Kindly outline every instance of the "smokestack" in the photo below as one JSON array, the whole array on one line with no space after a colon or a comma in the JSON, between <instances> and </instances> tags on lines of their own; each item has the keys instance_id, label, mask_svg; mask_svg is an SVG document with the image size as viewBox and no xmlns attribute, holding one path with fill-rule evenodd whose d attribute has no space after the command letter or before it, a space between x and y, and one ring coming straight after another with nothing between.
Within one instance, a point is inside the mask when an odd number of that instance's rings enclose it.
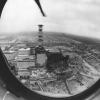
<instances>
[{"instance_id":1,"label":"smokestack","mask_svg":"<svg viewBox=\"0 0 100 100\"><path fill-rule=\"evenodd\" d=\"M38 45L42 46L43 44L43 25L41 24L37 26L39 27L38 37Z\"/></svg>"}]
</instances>

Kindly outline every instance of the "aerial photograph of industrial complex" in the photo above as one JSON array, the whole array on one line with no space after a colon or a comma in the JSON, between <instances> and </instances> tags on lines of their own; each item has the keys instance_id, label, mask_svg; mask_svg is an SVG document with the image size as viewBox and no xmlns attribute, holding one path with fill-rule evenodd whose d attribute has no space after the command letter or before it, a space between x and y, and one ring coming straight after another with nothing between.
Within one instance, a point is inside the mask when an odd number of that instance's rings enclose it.
<instances>
[{"instance_id":1,"label":"aerial photograph of industrial complex","mask_svg":"<svg viewBox=\"0 0 100 100\"><path fill-rule=\"evenodd\" d=\"M24 33L17 34L13 35L10 34L6 35L1 34L0 39L0 45L3 52L9 63L9 68L13 75L25 86L32 91L39 93L39 94L48 96L53 97L69 97L80 93L86 90L95 84L100 78L100 52L99 43L91 43L91 39L89 43L88 39L87 40L75 38L74 36L69 36L63 33L59 33L45 32L43 30L43 25L38 25L39 29L38 32Z\"/></svg>"},{"instance_id":2,"label":"aerial photograph of industrial complex","mask_svg":"<svg viewBox=\"0 0 100 100\"><path fill-rule=\"evenodd\" d=\"M100 83L100 0L0 0L0 59L0 100L34 100L32 99L39 100L62 100L66 97L66 100L77 100L100 100L100 85L97 84ZM93 98L98 97L98 99ZM87 99L92 98L94 99Z\"/></svg>"}]
</instances>

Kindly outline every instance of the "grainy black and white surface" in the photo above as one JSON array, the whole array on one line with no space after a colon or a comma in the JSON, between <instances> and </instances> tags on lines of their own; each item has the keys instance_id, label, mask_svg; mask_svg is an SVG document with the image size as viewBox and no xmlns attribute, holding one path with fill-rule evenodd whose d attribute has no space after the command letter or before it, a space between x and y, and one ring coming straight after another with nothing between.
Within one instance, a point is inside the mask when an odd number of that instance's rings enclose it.
<instances>
[{"instance_id":1,"label":"grainy black and white surface","mask_svg":"<svg viewBox=\"0 0 100 100\"><path fill-rule=\"evenodd\" d=\"M20 33L20 37L17 33L17 35L1 35L1 40L0 44L4 54L6 57L10 65L9 68L11 71L15 76L21 83L32 91L34 91L42 95L48 96L51 97L70 97L80 93L86 90L91 87L99 80L100 76L100 67L99 69L100 60L99 55L100 57L100 52L99 43L95 43L100 41L89 39L91 40L82 37L81 40L77 37L59 33L46 32L42 33L44 34L43 48L39 48L38 51L37 57L35 57L35 50L37 47L37 40L38 34L37 32L31 33ZM41 49L45 49L44 51ZM97 41L96 42L92 42L95 41Z\"/></svg>"},{"instance_id":2,"label":"grainy black and white surface","mask_svg":"<svg viewBox=\"0 0 100 100\"><path fill-rule=\"evenodd\" d=\"M40 11L37 8L35 4L32 0L30 1L18 0L12 1L14 0L9 0L6 5L2 13L0 25L0 46L9 64L9 68L12 73L18 80L20 82L27 88L32 91L45 96L58 98L65 97L70 97L79 94L93 86L100 78L100 40L99 42L100 37L99 33L100 29L99 27L100 15L100 6L99 8L100 3L99 0L62 0L54 1L56 0L41 0L41 2L43 9L40 6ZM35 27L39 24L44 24L43 41L40 35L38 40L38 33L36 32L37 28ZM43 18L40 14L41 10L43 16L45 16L44 12L46 12L47 17ZM9 97L15 98L12 94ZM3 94L3 89L1 89Z\"/></svg>"}]
</instances>

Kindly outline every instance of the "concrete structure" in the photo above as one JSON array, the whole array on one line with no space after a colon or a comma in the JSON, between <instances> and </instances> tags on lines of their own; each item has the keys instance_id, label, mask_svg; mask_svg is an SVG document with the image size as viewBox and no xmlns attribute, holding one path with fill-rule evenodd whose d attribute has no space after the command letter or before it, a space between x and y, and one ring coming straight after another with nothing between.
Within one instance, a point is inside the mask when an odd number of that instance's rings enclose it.
<instances>
[{"instance_id":1,"label":"concrete structure","mask_svg":"<svg viewBox=\"0 0 100 100\"><path fill-rule=\"evenodd\" d=\"M19 48L18 55L29 55L30 52L30 48L26 48L25 50L25 48L21 48L20 50Z\"/></svg>"},{"instance_id":2,"label":"concrete structure","mask_svg":"<svg viewBox=\"0 0 100 100\"><path fill-rule=\"evenodd\" d=\"M25 70L19 70L18 73L19 78L20 76L25 77L30 76L30 72L29 71L24 69Z\"/></svg>"},{"instance_id":3,"label":"concrete structure","mask_svg":"<svg viewBox=\"0 0 100 100\"><path fill-rule=\"evenodd\" d=\"M26 55L19 55L16 57L15 58L16 61L25 60L33 60L34 61L35 56L31 55L30 56Z\"/></svg>"},{"instance_id":4,"label":"concrete structure","mask_svg":"<svg viewBox=\"0 0 100 100\"><path fill-rule=\"evenodd\" d=\"M47 58L46 54L38 54L37 57L37 63L41 66L45 66Z\"/></svg>"},{"instance_id":5,"label":"concrete structure","mask_svg":"<svg viewBox=\"0 0 100 100\"><path fill-rule=\"evenodd\" d=\"M17 54L17 52L11 51L7 51L5 52L4 53L5 57L6 55L7 60L11 60L15 59L15 58Z\"/></svg>"},{"instance_id":6,"label":"concrete structure","mask_svg":"<svg viewBox=\"0 0 100 100\"><path fill-rule=\"evenodd\" d=\"M31 66L35 67L35 62L32 60L19 60L21 61L17 61L17 66L18 70L26 69L30 67Z\"/></svg>"},{"instance_id":7,"label":"concrete structure","mask_svg":"<svg viewBox=\"0 0 100 100\"><path fill-rule=\"evenodd\" d=\"M35 55L35 47L30 47L30 51L29 55Z\"/></svg>"}]
</instances>

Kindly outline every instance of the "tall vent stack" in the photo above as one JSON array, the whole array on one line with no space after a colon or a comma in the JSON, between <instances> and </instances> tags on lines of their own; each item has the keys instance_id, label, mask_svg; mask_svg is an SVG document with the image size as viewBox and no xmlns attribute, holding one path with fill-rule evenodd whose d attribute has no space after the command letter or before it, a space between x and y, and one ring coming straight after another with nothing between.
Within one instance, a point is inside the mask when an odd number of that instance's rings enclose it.
<instances>
[{"instance_id":1,"label":"tall vent stack","mask_svg":"<svg viewBox=\"0 0 100 100\"><path fill-rule=\"evenodd\" d=\"M39 29L38 36L38 45L43 46L43 25L41 24L42 25L38 25Z\"/></svg>"}]
</instances>

